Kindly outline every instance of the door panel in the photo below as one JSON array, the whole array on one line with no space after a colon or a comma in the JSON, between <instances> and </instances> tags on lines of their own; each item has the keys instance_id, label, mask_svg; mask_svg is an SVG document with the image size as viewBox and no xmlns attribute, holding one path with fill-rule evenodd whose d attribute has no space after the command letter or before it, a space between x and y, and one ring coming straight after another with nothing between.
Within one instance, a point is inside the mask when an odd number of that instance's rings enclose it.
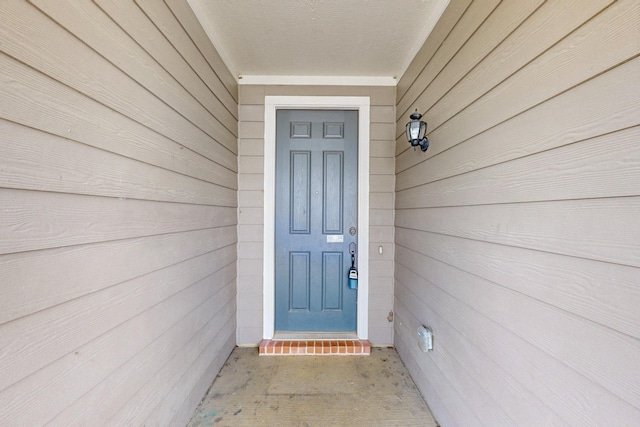
<instances>
[{"instance_id":1,"label":"door panel","mask_svg":"<svg viewBox=\"0 0 640 427\"><path fill-rule=\"evenodd\" d=\"M357 111L277 110L276 162L276 254L275 277L276 305L275 326L277 331L356 331L356 302L357 290L348 288L347 274L352 262L348 244L357 242L357 234L352 235L345 232L351 228L357 230Z\"/></svg>"},{"instance_id":2,"label":"door panel","mask_svg":"<svg viewBox=\"0 0 640 427\"><path fill-rule=\"evenodd\" d=\"M343 252L323 252L323 310L342 310L342 278L344 271Z\"/></svg>"},{"instance_id":3,"label":"door panel","mask_svg":"<svg viewBox=\"0 0 640 427\"><path fill-rule=\"evenodd\" d=\"M290 293L289 310L309 310L310 278L311 267L310 262L311 258L309 252L291 252L289 265L290 269Z\"/></svg>"},{"instance_id":4,"label":"door panel","mask_svg":"<svg viewBox=\"0 0 640 427\"><path fill-rule=\"evenodd\" d=\"M310 233L310 213L311 187L310 183L311 173L311 152L297 152L291 151L290 161L291 176L289 201L290 207L290 232L296 234L306 234Z\"/></svg>"},{"instance_id":5,"label":"door panel","mask_svg":"<svg viewBox=\"0 0 640 427\"><path fill-rule=\"evenodd\" d=\"M323 177L324 181L323 220L323 234L343 234L343 203L344 196L343 175L343 152L324 152L324 164Z\"/></svg>"}]
</instances>

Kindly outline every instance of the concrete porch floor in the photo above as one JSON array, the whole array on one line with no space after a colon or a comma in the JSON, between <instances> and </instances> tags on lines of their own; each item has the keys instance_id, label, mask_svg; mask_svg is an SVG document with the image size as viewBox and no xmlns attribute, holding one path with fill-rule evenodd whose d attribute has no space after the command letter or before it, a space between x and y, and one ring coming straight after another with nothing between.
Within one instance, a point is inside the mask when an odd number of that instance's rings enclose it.
<instances>
[{"instance_id":1,"label":"concrete porch floor","mask_svg":"<svg viewBox=\"0 0 640 427\"><path fill-rule=\"evenodd\" d=\"M189 423L189 427L223 426L437 426L417 388L395 350L386 348L372 348L370 356L259 356L257 348L235 348Z\"/></svg>"}]
</instances>

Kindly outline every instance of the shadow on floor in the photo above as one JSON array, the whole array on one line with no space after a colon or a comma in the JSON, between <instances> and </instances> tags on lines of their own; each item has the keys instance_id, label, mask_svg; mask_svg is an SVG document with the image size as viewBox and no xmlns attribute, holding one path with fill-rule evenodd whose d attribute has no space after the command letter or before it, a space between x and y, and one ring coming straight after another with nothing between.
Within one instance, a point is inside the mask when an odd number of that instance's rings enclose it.
<instances>
[{"instance_id":1,"label":"shadow on floor","mask_svg":"<svg viewBox=\"0 0 640 427\"><path fill-rule=\"evenodd\" d=\"M418 426L437 426L424 401L395 350L391 349L371 348L371 356L258 356L257 348L235 348L189 423L189 427L226 426Z\"/></svg>"}]
</instances>

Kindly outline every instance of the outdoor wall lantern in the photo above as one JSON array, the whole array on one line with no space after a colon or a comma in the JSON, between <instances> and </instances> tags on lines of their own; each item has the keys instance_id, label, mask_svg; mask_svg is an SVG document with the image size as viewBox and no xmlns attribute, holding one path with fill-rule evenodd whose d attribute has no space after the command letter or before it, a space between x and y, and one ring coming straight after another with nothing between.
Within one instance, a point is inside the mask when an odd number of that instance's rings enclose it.
<instances>
[{"instance_id":1,"label":"outdoor wall lantern","mask_svg":"<svg viewBox=\"0 0 640 427\"><path fill-rule=\"evenodd\" d=\"M416 108L416 111L410 115L411 121L407 123L406 128L406 134L408 142L413 146L415 152L415 147L419 146L423 152L428 150L429 144L429 140L427 136L426 137L427 123L420 120L422 118L422 114L418 113Z\"/></svg>"}]
</instances>

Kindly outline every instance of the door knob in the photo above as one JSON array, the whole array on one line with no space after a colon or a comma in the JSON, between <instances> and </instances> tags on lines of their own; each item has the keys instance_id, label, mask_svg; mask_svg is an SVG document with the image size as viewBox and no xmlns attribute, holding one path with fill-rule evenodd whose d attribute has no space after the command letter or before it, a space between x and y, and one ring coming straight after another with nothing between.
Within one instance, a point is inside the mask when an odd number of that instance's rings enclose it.
<instances>
[{"instance_id":1,"label":"door knob","mask_svg":"<svg viewBox=\"0 0 640 427\"><path fill-rule=\"evenodd\" d=\"M351 228L350 226L349 233L352 237L353 236L355 235L357 231L355 227L352 226Z\"/></svg>"}]
</instances>

